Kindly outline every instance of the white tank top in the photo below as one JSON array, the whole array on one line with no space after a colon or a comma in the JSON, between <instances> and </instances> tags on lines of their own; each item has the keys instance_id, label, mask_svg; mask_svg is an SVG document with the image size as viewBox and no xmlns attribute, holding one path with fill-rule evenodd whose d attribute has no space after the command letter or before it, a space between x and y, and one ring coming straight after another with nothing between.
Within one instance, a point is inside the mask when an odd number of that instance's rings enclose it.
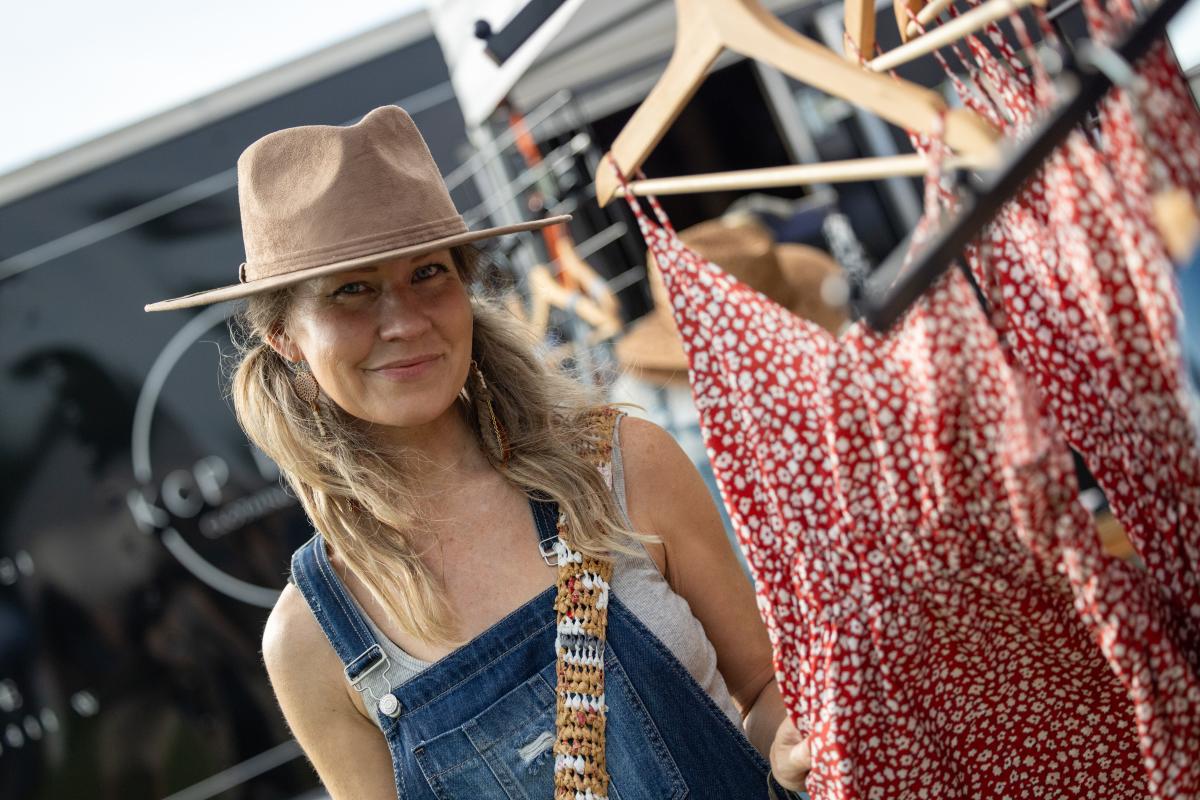
<instances>
[{"instance_id":1,"label":"white tank top","mask_svg":"<svg viewBox=\"0 0 1200 800\"><path fill-rule=\"evenodd\" d=\"M740 716L717 665L716 653L700 622L692 613L688 602L672 589L645 548L638 542L636 556L615 551L611 590L651 633L660 640L739 729L743 728ZM394 685L400 685L432 664L409 654L383 634L363 608L355 600L355 605L367 621L380 645L392 662L388 672ZM614 426L610 483L626 526L633 530L633 524L627 513L626 490L620 446L619 423ZM535 537L531 536L531 546L536 546ZM372 716L378 726L380 721Z\"/></svg>"}]
</instances>

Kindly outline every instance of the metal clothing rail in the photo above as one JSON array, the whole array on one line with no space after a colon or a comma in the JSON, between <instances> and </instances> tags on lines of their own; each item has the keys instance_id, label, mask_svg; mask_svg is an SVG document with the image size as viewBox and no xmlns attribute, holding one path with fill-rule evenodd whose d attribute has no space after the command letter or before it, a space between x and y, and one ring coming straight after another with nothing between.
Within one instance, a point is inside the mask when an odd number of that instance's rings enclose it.
<instances>
[{"instance_id":1,"label":"metal clothing rail","mask_svg":"<svg viewBox=\"0 0 1200 800\"><path fill-rule=\"evenodd\" d=\"M521 193L535 185L540 178L556 170L560 164L566 163L583 153L591 146L591 138L581 132L571 139L543 156L540 163L523 171L513 180L504 187L502 192L491 196L479 204L461 214L469 227L489 217L503 204L519 197Z\"/></svg>"},{"instance_id":2,"label":"metal clothing rail","mask_svg":"<svg viewBox=\"0 0 1200 800\"><path fill-rule=\"evenodd\" d=\"M1066 0L1055 5L1046 12L1046 16L1047 20L1052 21L1076 7L1081 3L1081 0Z\"/></svg>"},{"instance_id":3,"label":"metal clothing rail","mask_svg":"<svg viewBox=\"0 0 1200 800\"><path fill-rule=\"evenodd\" d=\"M1073 94L1041 124L1036 133L1017 146L1012 157L1000 171L984 178L982 189L965 188L958 214L937 233L908 269L901 271L906 248L903 244L857 289L856 307L869 324L879 332L888 329L940 276L1040 167L1046 159L1113 86L1112 79L1094 66L1081 64L1073 53L1065 53L1062 78L1077 85ZM1167 24L1191 0L1163 0L1113 50L1127 62L1134 62L1165 34Z\"/></svg>"},{"instance_id":4,"label":"metal clothing rail","mask_svg":"<svg viewBox=\"0 0 1200 800\"><path fill-rule=\"evenodd\" d=\"M483 169L503 152L514 146L519 133L516 129L508 128L493 140L495 148L489 152L479 151L473 154L462 164L446 175L444 179L449 191L453 191ZM560 90L537 106L534 110L525 115L525 125L531 131L542 125L567 105L572 99L571 93L565 90Z\"/></svg>"}]
</instances>

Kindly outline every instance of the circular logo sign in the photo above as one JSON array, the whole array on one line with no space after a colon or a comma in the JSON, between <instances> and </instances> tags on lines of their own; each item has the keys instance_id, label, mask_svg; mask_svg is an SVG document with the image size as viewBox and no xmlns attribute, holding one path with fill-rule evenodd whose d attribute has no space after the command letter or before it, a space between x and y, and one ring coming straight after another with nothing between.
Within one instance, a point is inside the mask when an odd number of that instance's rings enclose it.
<instances>
[{"instance_id":1,"label":"circular logo sign","mask_svg":"<svg viewBox=\"0 0 1200 800\"><path fill-rule=\"evenodd\" d=\"M280 484L278 467L260 451L247 443L249 454L254 463L254 482L261 486L247 494L231 485L231 463L225 456L211 451L187 460L191 462L158 475L151 458L155 451L155 418L164 389L177 366L207 332L224 325L234 309L230 303L210 307L192 318L169 340L147 373L135 409L132 430L132 462L137 486L128 492L127 502L139 529L158 536L168 551L194 576L220 593L251 605L270 608L281 590L255 583L231 573L230 564L237 565L241 556L232 543L246 530L287 512L295 513L299 503ZM228 409L215 416L227 421Z\"/></svg>"}]
</instances>

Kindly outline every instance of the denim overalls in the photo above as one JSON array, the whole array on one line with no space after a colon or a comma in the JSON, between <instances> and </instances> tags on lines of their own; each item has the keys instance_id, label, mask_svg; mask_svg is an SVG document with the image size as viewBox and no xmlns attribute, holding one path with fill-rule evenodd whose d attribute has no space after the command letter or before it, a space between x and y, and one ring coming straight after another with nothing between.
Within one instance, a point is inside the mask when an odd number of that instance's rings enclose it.
<instances>
[{"instance_id":1,"label":"denim overalls","mask_svg":"<svg viewBox=\"0 0 1200 800\"><path fill-rule=\"evenodd\" d=\"M345 666L345 674L380 720L389 746L398 796L404 800L499 798L553 800L556 683L554 587L550 587L478 636L397 687L388 682L388 660L329 562L320 534L294 552L291 576ZM610 800L765 799L767 762L674 656L613 594L609 602L605 663L606 749ZM556 536L557 504L530 500L537 528L531 547Z\"/></svg>"}]
</instances>

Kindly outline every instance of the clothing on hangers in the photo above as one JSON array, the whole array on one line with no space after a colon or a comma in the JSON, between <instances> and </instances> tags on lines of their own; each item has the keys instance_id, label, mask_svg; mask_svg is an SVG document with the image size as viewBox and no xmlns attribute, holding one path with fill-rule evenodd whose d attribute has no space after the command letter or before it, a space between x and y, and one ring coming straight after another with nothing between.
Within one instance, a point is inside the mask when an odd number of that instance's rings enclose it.
<instances>
[{"instance_id":1,"label":"clothing on hangers","mask_svg":"<svg viewBox=\"0 0 1200 800\"><path fill-rule=\"evenodd\" d=\"M857 323L839 338L797 318L684 247L654 200L657 226L630 200L644 236L664 276L691 367L693 390L717 480L751 570L775 652L777 676L790 717L811 740L814 766L806 784L812 797L866 798L919 794L947 798L1032 796L1068 785L1086 796L1143 797L1146 793L1133 716L1127 697L1072 608L1071 588L1029 542L1035 529L1046 539L1071 516L1070 476L1044 467L1038 431L1025 425L1023 392L962 275L948 275L891 337L878 336ZM1098 734L1106 741L1102 752L1091 745Z\"/></svg>"},{"instance_id":2,"label":"clothing on hangers","mask_svg":"<svg viewBox=\"0 0 1200 800\"><path fill-rule=\"evenodd\" d=\"M959 153L975 162L988 162L996 156L997 131L971 111L963 109L948 110L942 98L933 91L907 81L879 75L856 66L784 24L756 0L675 0L676 34L673 56L665 71L615 139L604 161L629 173L638 169L703 81L713 63L727 50L755 59L832 96L842 98L897 125L928 132L935 124L945 124L946 139ZM828 165L800 165L776 169L756 170L750 182L743 182L746 176L735 176L740 187L798 184L804 181L824 183L838 178L824 172ZM914 174L904 170L916 166L920 175L926 166L900 156L903 166L898 173L893 158L887 165L862 163L869 168L858 175L863 181L877 175ZM596 174L596 199L603 208L620 188L606 167ZM705 176L693 176L696 190L714 187ZM853 163L835 167L832 173L858 172ZM781 177L780 173L804 174L805 178ZM716 183L726 183L731 176L724 175Z\"/></svg>"},{"instance_id":3,"label":"clothing on hangers","mask_svg":"<svg viewBox=\"0 0 1200 800\"><path fill-rule=\"evenodd\" d=\"M1133 67L1145 84L1138 90L1115 86L1102 107L1102 119L1116 119L1119 124L1106 130L1111 154L1134 155L1129 145L1135 143L1147 154L1138 160L1144 163L1147 157L1160 165L1159 178L1169 179L1186 190L1195 202L1200 202L1200 113L1186 79L1167 42L1163 40L1156 43ZM1082 3L1091 38L1104 45L1112 45L1123 29L1136 23L1138 15L1131 0L1112 0L1103 8L1094 0ZM1139 125L1129 124L1126 114L1143 111ZM1155 175L1142 175L1143 186Z\"/></svg>"},{"instance_id":4,"label":"clothing on hangers","mask_svg":"<svg viewBox=\"0 0 1200 800\"><path fill-rule=\"evenodd\" d=\"M986 229L978 246L968 247L965 259L989 302L1010 359L1038 388L1049 439L1064 438L1083 456L1147 566L1143 573L1104 556L1087 521L1063 526L1043 547L1048 557L1061 563L1075 590L1077 607L1135 705L1149 793L1154 797L1191 796L1200 790L1200 695L1198 691L1195 574L1197 556L1195 439L1188 421L1186 397L1178 377L1178 352L1169 261L1154 236L1147 207L1136 203L1147 196L1115 181L1097 150L1077 131L1048 159L1045 167ZM1009 113L1008 134L1018 137L1032 126L1050 84L1043 74L1030 76L996 30L988 33L1004 59L1000 61L977 42L969 42L978 67L999 92ZM1122 122L1109 119L1110 145ZM964 103L979 102L973 94L964 93ZM1127 182L1146 178L1126 171Z\"/></svg>"},{"instance_id":5,"label":"clothing on hangers","mask_svg":"<svg viewBox=\"0 0 1200 800\"><path fill-rule=\"evenodd\" d=\"M873 326L881 330L889 328L903 313L950 265L996 215L1000 207L1020 191L1053 151L1092 111L1114 84L1108 72L1081 66L1081 60L1069 52L1061 55L1073 91L1038 127L1035 134L1013 143L1014 155L1000 170L984 178L984 185L957 218L945 225L911 269L900 280L892 281L899 258L892 256L864 288L860 309ZM1167 25L1190 0L1161 0L1148 9L1114 49L1117 59L1138 60L1165 35ZM1014 24L1021 18L1015 15L1011 20Z\"/></svg>"}]
</instances>

